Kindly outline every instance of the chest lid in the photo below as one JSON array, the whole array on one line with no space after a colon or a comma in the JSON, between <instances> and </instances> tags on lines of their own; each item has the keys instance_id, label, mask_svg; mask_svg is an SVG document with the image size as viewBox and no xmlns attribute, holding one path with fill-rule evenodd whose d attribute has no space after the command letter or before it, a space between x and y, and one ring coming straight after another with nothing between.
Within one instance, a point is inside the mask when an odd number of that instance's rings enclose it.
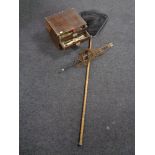
<instances>
[{"instance_id":1,"label":"chest lid","mask_svg":"<svg viewBox=\"0 0 155 155\"><path fill-rule=\"evenodd\" d=\"M85 21L83 19L74 8L70 8L70 9L65 10L51 16L49 16L45 18L48 23L58 36L62 34L63 33L65 33L71 31L75 31L80 28L81 30L87 27L87 25Z\"/></svg>"}]
</instances>

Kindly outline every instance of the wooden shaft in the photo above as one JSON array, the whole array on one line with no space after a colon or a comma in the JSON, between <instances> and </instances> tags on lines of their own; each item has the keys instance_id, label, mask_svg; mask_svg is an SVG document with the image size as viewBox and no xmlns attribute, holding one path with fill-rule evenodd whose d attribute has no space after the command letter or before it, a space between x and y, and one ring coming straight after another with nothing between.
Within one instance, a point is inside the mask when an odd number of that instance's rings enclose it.
<instances>
[{"instance_id":1,"label":"wooden shaft","mask_svg":"<svg viewBox=\"0 0 155 155\"><path fill-rule=\"evenodd\" d=\"M83 106L81 120L80 134L79 141L79 145L83 145L83 140L84 128L85 120L86 106L87 101L86 103L87 100L88 88L89 73L90 69L90 62L89 60L87 66L86 70L86 74L85 85L84 91Z\"/></svg>"},{"instance_id":2,"label":"wooden shaft","mask_svg":"<svg viewBox=\"0 0 155 155\"><path fill-rule=\"evenodd\" d=\"M85 85L84 90L83 105L81 119L80 133L79 142L79 146L83 145L83 141L84 129L85 120L86 106L87 102L85 101L87 101L88 87L89 76L90 68L90 64L91 60L89 58L88 61L86 70ZM92 47L92 38L90 38L89 43L89 49L93 48Z\"/></svg>"}]
</instances>

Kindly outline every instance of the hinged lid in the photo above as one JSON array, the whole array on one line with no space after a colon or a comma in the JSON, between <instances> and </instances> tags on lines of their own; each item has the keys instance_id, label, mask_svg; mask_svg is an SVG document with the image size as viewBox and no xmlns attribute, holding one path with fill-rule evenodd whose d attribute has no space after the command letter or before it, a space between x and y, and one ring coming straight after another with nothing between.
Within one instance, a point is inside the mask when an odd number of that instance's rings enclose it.
<instances>
[{"instance_id":1,"label":"hinged lid","mask_svg":"<svg viewBox=\"0 0 155 155\"><path fill-rule=\"evenodd\" d=\"M81 28L81 30L86 27L87 27L86 23L83 19L74 8L70 8L70 9L65 10L51 16L49 16L45 18L49 25L50 25L57 35L60 35L66 32L68 32L73 30L73 31L79 28Z\"/></svg>"}]
</instances>

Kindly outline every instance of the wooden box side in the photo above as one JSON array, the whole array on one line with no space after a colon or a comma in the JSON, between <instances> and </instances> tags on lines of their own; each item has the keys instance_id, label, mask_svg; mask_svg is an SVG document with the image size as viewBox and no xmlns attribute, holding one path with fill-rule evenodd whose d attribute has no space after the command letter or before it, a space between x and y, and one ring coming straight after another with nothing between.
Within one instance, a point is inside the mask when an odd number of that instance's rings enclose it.
<instances>
[{"instance_id":1,"label":"wooden box side","mask_svg":"<svg viewBox=\"0 0 155 155\"><path fill-rule=\"evenodd\" d=\"M56 47L61 48L59 43L60 41L59 42L59 37L57 36L55 32L50 25L46 19L45 24L46 28L50 35L56 46Z\"/></svg>"}]
</instances>

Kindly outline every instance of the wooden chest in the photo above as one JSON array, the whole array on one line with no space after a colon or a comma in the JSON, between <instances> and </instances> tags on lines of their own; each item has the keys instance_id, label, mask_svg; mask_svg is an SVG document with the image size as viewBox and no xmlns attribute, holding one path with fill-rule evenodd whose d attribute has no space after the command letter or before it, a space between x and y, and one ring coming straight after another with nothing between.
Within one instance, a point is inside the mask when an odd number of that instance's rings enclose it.
<instances>
[{"instance_id":1,"label":"wooden chest","mask_svg":"<svg viewBox=\"0 0 155 155\"><path fill-rule=\"evenodd\" d=\"M89 33L86 31L87 25L85 21L83 19L78 13L75 9L71 8L60 12L51 16L45 17L46 22L46 26L48 31L51 35L54 41L57 46L63 49L65 49L74 45L78 45L82 42L88 40L90 37Z\"/></svg>"}]
</instances>

